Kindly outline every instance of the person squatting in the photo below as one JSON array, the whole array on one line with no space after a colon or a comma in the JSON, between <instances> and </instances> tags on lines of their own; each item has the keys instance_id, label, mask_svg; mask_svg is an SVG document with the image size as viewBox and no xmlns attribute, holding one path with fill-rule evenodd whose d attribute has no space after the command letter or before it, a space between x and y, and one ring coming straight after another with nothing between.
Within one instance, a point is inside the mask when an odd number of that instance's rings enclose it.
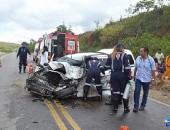
<instances>
[{"instance_id":1,"label":"person squatting","mask_svg":"<svg viewBox=\"0 0 170 130\"><path fill-rule=\"evenodd\" d=\"M101 72L104 73L102 70L105 68L102 66L101 67L101 62L99 61L97 57L93 57L87 56L89 57L85 57L86 68L87 70L87 75L84 88L83 87L84 95L84 100L87 100L88 94L91 84L91 83L94 78L95 82L97 91L100 96L100 101L102 98L102 87L100 74Z\"/></svg>"},{"instance_id":2,"label":"person squatting","mask_svg":"<svg viewBox=\"0 0 170 130\"><path fill-rule=\"evenodd\" d=\"M130 79L131 75L131 71L130 64L128 59L128 55L125 53L124 52L124 45L122 43L118 43L114 48L113 52L112 53L108 58L104 67L106 68L104 69L111 69L111 75L110 79L111 87L111 99L113 103L113 110L116 114L118 110L119 101L120 102L121 102L125 89L126 85ZM128 107L129 102L129 98L127 99L123 99L124 109L124 113L126 113L130 112L129 105Z\"/></svg>"}]
</instances>

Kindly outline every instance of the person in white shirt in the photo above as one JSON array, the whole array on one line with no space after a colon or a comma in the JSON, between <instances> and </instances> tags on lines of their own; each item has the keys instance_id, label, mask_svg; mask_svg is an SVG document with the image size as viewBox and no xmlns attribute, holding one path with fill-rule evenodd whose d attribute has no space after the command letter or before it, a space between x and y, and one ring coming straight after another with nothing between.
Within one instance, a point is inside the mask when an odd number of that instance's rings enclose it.
<instances>
[{"instance_id":1,"label":"person in white shirt","mask_svg":"<svg viewBox=\"0 0 170 130\"><path fill-rule=\"evenodd\" d=\"M149 88L151 81L155 87L156 82L155 81L155 69L156 71L155 63L154 59L149 55L149 49L146 47L142 47L140 50L140 56L138 56L135 62L135 66L134 77L135 83L134 100L134 107L133 112L138 112L138 108L141 112L142 111L144 110L146 105L149 92ZM140 104L139 104L140 98L141 87L142 89L143 87L143 95L141 104ZM140 105L140 109L139 106L139 105Z\"/></svg>"},{"instance_id":2,"label":"person in white shirt","mask_svg":"<svg viewBox=\"0 0 170 130\"><path fill-rule=\"evenodd\" d=\"M48 50L47 46L44 46L43 49L43 53L42 51L41 57L40 64L44 66L44 63L48 63Z\"/></svg>"},{"instance_id":3,"label":"person in white shirt","mask_svg":"<svg viewBox=\"0 0 170 130\"><path fill-rule=\"evenodd\" d=\"M162 52L161 54L161 49L158 49L158 51L155 55L155 59L156 57L158 59L158 63L161 64L161 59L164 58L164 54Z\"/></svg>"}]
</instances>

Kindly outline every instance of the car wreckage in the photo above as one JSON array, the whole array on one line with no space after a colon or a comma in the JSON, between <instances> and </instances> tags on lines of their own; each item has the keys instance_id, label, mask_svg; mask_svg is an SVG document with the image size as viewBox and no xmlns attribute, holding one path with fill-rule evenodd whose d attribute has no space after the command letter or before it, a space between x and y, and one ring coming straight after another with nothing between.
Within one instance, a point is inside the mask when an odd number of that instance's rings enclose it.
<instances>
[{"instance_id":1,"label":"car wreckage","mask_svg":"<svg viewBox=\"0 0 170 130\"><path fill-rule=\"evenodd\" d=\"M108 54L100 52L89 52L87 53L80 53L67 55L60 58L56 61L52 61L47 64L46 66L38 65L36 71L27 79L26 80L26 90L31 91L29 92L34 93L40 95L44 97L48 97L61 99L66 98L70 96L83 97L83 88L86 77L87 69L86 71L85 57L88 56L92 57L96 57L101 61L101 65L104 65L108 57ZM101 79L103 90L106 89L110 90L109 82L110 72L109 70L104 73L103 75L101 72ZM95 88L95 84L92 82L91 86L92 86L89 91L88 97L100 97L97 92Z\"/></svg>"},{"instance_id":2,"label":"car wreckage","mask_svg":"<svg viewBox=\"0 0 170 130\"><path fill-rule=\"evenodd\" d=\"M97 57L100 61L102 66L104 66L109 55L114 50L112 49L103 49L97 52L79 53L66 55L60 58L56 61L50 61L48 65L44 67L45 66L38 65L36 72L31 75L26 81L26 86L25 88L32 93L35 93L42 96L56 98L60 99L69 97L70 96L83 97L83 87L85 83L87 70L86 69L85 58L86 56ZM102 89L105 90L110 90L110 83L109 85L110 79L110 70L106 70L104 75L101 72L101 77ZM135 60L133 55L131 51L126 49L123 51L128 55L132 73L132 77L134 73L134 62ZM96 87L93 81L92 81L90 89L88 95L88 97L99 97L99 96L96 90Z\"/></svg>"}]
</instances>

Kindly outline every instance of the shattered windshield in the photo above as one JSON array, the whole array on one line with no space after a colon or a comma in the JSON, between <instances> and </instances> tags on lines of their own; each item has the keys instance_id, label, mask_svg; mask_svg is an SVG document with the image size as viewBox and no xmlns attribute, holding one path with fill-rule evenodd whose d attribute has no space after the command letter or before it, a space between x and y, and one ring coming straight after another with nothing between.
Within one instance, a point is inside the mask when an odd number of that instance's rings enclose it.
<instances>
[{"instance_id":1,"label":"shattered windshield","mask_svg":"<svg viewBox=\"0 0 170 130\"><path fill-rule=\"evenodd\" d=\"M73 59L69 57L65 56L60 58L56 61L61 62L66 62L70 64L71 65L75 66L79 66L83 65L83 61Z\"/></svg>"}]
</instances>

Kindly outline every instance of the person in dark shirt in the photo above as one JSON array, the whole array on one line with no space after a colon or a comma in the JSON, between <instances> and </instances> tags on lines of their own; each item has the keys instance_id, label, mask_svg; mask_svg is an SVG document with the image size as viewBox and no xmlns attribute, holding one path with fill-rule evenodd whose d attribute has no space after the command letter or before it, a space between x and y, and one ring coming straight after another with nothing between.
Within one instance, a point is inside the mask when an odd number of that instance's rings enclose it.
<instances>
[{"instance_id":1,"label":"person in dark shirt","mask_svg":"<svg viewBox=\"0 0 170 130\"><path fill-rule=\"evenodd\" d=\"M111 69L111 76L110 80L111 86L111 99L113 103L113 110L116 114L118 110L118 105L123 96L125 89L126 85L128 81L131 76L131 72L130 65L127 54L123 51L124 49L124 45L122 43L118 43L114 48L113 52L112 53L109 58L108 58L104 67L106 68L104 69ZM128 113L130 110L128 105L129 99L123 99L124 109L124 113Z\"/></svg>"},{"instance_id":2,"label":"person in dark shirt","mask_svg":"<svg viewBox=\"0 0 170 130\"><path fill-rule=\"evenodd\" d=\"M27 60L27 54L31 55L30 51L29 50L26 46L26 42L23 42L22 45L22 47L20 47L17 54L17 59L19 56L19 73L21 73L22 67L23 65L23 71L25 74L26 66L27 62L26 64Z\"/></svg>"},{"instance_id":3,"label":"person in dark shirt","mask_svg":"<svg viewBox=\"0 0 170 130\"><path fill-rule=\"evenodd\" d=\"M88 93L91 85L92 79L95 79L96 88L99 95L100 95L100 99L102 99L102 88L101 79L100 75L102 66L101 67L101 62L99 61L97 57L86 57L85 60L87 72L87 75L85 85L83 89L84 93L84 99L87 100Z\"/></svg>"}]
</instances>

